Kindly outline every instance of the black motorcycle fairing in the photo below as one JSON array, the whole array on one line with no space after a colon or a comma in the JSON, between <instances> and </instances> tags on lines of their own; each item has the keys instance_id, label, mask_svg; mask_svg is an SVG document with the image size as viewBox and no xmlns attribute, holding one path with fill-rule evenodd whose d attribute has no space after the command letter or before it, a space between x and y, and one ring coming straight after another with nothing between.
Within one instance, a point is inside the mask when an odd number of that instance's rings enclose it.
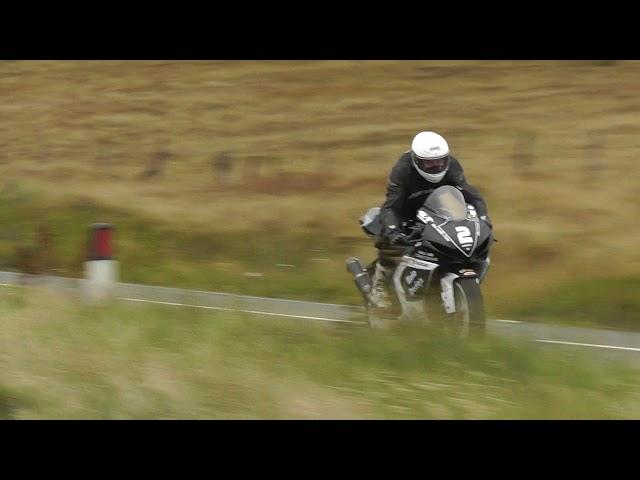
<instances>
[{"instance_id":1,"label":"black motorcycle fairing","mask_svg":"<svg viewBox=\"0 0 640 480\"><path fill-rule=\"evenodd\" d=\"M439 254L456 260L461 254L467 259L472 259L479 256L485 256L491 243L489 240L492 236L492 227L484 220L479 218L473 206L466 204L463 195L456 188L449 186L444 186L435 190L426 200L424 206L418 210L417 217L420 223L424 225L422 233L422 243L427 249L431 249Z\"/></svg>"},{"instance_id":2,"label":"black motorcycle fairing","mask_svg":"<svg viewBox=\"0 0 640 480\"><path fill-rule=\"evenodd\" d=\"M490 244L488 241L492 235L490 228L484 221L479 219L456 221L446 221L433 215L430 219L424 226L422 234L422 242L423 248L435 250L435 253L449 257L456 258L462 256L468 259L484 254ZM478 246L483 246L479 251Z\"/></svg>"}]
</instances>

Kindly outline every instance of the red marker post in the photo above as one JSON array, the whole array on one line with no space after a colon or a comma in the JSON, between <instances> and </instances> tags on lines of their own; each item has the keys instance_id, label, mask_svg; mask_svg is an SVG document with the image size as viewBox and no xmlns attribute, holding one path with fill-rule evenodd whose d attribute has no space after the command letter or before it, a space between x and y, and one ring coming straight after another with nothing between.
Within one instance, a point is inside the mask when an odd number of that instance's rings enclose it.
<instances>
[{"instance_id":1,"label":"red marker post","mask_svg":"<svg viewBox=\"0 0 640 480\"><path fill-rule=\"evenodd\" d=\"M87 261L108 260L113 260L113 225L101 223L97 223L91 226L88 257Z\"/></svg>"},{"instance_id":2,"label":"red marker post","mask_svg":"<svg viewBox=\"0 0 640 480\"><path fill-rule=\"evenodd\" d=\"M114 228L111 224L101 223L97 223L90 226L86 261L84 265L85 277L85 289L86 297L92 302L106 300L112 297L115 286L118 280L119 265L114 256Z\"/></svg>"}]
</instances>

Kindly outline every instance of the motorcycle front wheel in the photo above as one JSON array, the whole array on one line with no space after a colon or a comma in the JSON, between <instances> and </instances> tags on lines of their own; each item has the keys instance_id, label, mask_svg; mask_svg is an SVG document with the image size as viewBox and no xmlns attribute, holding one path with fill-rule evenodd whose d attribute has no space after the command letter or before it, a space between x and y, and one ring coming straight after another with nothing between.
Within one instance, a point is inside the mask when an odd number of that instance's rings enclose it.
<instances>
[{"instance_id":1,"label":"motorcycle front wheel","mask_svg":"<svg viewBox=\"0 0 640 480\"><path fill-rule=\"evenodd\" d=\"M480 337L484 336L486 329L486 319L483 298L479 283L476 278L458 278L453 283L455 307L456 311L448 316L448 329L453 336L460 338Z\"/></svg>"}]
</instances>

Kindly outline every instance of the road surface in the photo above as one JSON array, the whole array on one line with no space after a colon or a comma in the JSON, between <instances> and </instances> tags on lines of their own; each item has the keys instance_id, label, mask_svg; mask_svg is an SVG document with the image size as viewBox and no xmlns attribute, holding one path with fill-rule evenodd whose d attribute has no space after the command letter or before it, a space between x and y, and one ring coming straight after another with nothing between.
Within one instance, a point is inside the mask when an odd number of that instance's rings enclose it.
<instances>
[{"instance_id":1,"label":"road surface","mask_svg":"<svg viewBox=\"0 0 640 480\"><path fill-rule=\"evenodd\" d=\"M188 308L208 309L214 311L237 311L264 317L280 317L311 321L329 322L365 326L366 322L363 307L271 298L235 295L231 294L135 284L117 283L114 295L122 301L166 305ZM619 359L634 365L640 367L640 333L624 331L561 326L520 321L513 319L492 319L487 322L487 333L503 336L527 338L540 345L552 348L588 349L606 358ZM27 284L45 284L64 289L75 290L81 288L85 280L50 276L33 277L11 272L0 272L0 287L14 287Z\"/></svg>"}]
</instances>

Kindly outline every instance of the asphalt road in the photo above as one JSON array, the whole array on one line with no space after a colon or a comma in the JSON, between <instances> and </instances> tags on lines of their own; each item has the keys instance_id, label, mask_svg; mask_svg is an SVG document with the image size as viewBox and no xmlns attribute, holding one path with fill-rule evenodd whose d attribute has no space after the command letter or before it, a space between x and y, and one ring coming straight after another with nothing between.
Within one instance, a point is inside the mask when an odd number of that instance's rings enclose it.
<instances>
[{"instance_id":1,"label":"asphalt road","mask_svg":"<svg viewBox=\"0 0 640 480\"><path fill-rule=\"evenodd\" d=\"M360 307L272 298L245 296L212 292L133 284L117 283L115 289L114 295L122 301L167 305L189 308L207 309L214 311L238 311L262 317L282 317L310 321L327 322L365 326L364 309ZM520 321L513 319L490 319L488 323L488 333L502 336L526 338L546 348L587 349L602 358L621 360L640 367L640 333L624 331L561 326ZM50 276L42 277L32 277L10 272L0 272L0 288L32 284L44 284L64 289L77 290L83 287L85 280Z\"/></svg>"}]
</instances>

